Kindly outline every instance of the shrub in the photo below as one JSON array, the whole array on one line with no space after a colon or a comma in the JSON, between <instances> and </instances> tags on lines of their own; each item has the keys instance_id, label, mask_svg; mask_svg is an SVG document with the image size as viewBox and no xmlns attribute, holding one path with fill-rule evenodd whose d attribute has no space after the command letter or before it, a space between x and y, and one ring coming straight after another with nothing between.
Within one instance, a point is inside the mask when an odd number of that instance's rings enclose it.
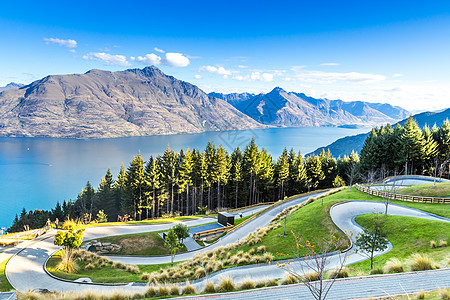
<instances>
[{"instance_id":1,"label":"shrub","mask_svg":"<svg viewBox=\"0 0 450 300\"><path fill-rule=\"evenodd\" d=\"M156 294L157 294L155 289L153 288L155 287L149 287L146 292L145 295L146 298L151 298L156 296Z\"/></svg>"},{"instance_id":2,"label":"shrub","mask_svg":"<svg viewBox=\"0 0 450 300\"><path fill-rule=\"evenodd\" d=\"M127 266L126 267L126 271L131 273L134 274L139 274L140 272L139 267L135 265L129 265Z\"/></svg>"},{"instance_id":3,"label":"shrub","mask_svg":"<svg viewBox=\"0 0 450 300\"><path fill-rule=\"evenodd\" d=\"M239 250L236 254L236 256L241 257L245 254L244 253L242 250Z\"/></svg>"},{"instance_id":4,"label":"shrub","mask_svg":"<svg viewBox=\"0 0 450 300\"><path fill-rule=\"evenodd\" d=\"M143 273L141 276L141 280L145 280L148 281L150 276L150 274L148 273Z\"/></svg>"},{"instance_id":5,"label":"shrub","mask_svg":"<svg viewBox=\"0 0 450 300\"><path fill-rule=\"evenodd\" d=\"M372 275L378 274L382 274L384 273L382 268L375 268L371 270L370 273Z\"/></svg>"},{"instance_id":6,"label":"shrub","mask_svg":"<svg viewBox=\"0 0 450 300\"><path fill-rule=\"evenodd\" d=\"M320 279L319 273L315 272L309 272L311 273L307 273L302 276L304 276L304 280L307 281L316 281Z\"/></svg>"},{"instance_id":7,"label":"shrub","mask_svg":"<svg viewBox=\"0 0 450 300\"><path fill-rule=\"evenodd\" d=\"M273 260L273 255L271 253L267 252L265 254L264 252L263 259L266 263L271 263Z\"/></svg>"},{"instance_id":8,"label":"shrub","mask_svg":"<svg viewBox=\"0 0 450 300\"><path fill-rule=\"evenodd\" d=\"M215 264L214 272L215 271L219 271L223 269L223 263L219 261Z\"/></svg>"},{"instance_id":9,"label":"shrub","mask_svg":"<svg viewBox=\"0 0 450 300\"><path fill-rule=\"evenodd\" d=\"M75 221L71 220L66 220L62 225L62 229L67 230L71 230L75 229L76 224Z\"/></svg>"},{"instance_id":10,"label":"shrub","mask_svg":"<svg viewBox=\"0 0 450 300\"><path fill-rule=\"evenodd\" d=\"M264 287L266 286L266 282L264 280L260 280L262 281L259 281L255 283L255 287L258 288Z\"/></svg>"},{"instance_id":11,"label":"shrub","mask_svg":"<svg viewBox=\"0 0 450 300\"><path fill-rule=\"evenodd\" d=\"M409 264L411 271L418 271L429 270L433 269L433 262L427 255L423 254L415 253L417 254L412 254L410 259L409 260Z\"/></svg>"},{"instance_id":12,"label":"shrub","mask_svg":"<svg viewBox=\"0 0 450 300\"><path fill-rule=\"evenodd\" d=\"M159 274L157 272L153 272L149 275L148 280L148 282L151 283L157 283L159 278Z\"/></svg>"},{"instance_id":13,"label":"shrub","mask_svg":"<svg viewBox=\"0 0 450 300\"><path fill-rule=\"evenodd\" d=\"M266 248L263 244L261 247L260 245L257 249L257 252L260 253L265 253L266 252Z\"/></svg>"},{"instance_id":14,"label":"shrub","mask_svg":"<svg viewBox=\"0 0 450 300\"><path fill-rule=\"evenodd\" d=\"M214 270L215 266L214 262L211 262L207 264L206 269L207 272L210 273Z\"/></svg>"},{"instance_id":15,"label":"shrub","mask_svg":"<svg viewBox=\"0 0 450 300\"><path fill-rule=\"evenodd\" d=\"M251 258L250 262L251 260L251 263L256 264L262 261L262 260L261 256L257 255L255 255Z\"/></svg>"},{"instance_id":16,"label":"shrub","mask_svg":"<svg viewBox=\"0 0 450 300\"><path fill-rule=\"evenodd\" d=\"M418 299L424 299L425 297L425 292L422 290L421 290L418 295L417 298Z\"/></svg>"},{"instance_id":17,"label":"shrub","mask_svg":"<svg viewBox=\"0 0 450 300\"><path fill-rule=\"evenodd\" d=\"M69 249L63 249L61 252L61 262L59 262L56 268L57 270L68 273L75 273L79 268L77 263L75 262L74 257L72 253Z\"/></svg>"},{"instance_id":18,"label":"shrub","mask_svg":"<svg viewBox=\"0 0 450 300\"><path fill-rule=\"evenodd\" d=\"M431 242L430 240L430 247L434 249L435 247L436 249L437 245L436 241L432 240Z\"/></svg>"},{"instance_id":19,"label":"shrub","mask_svg":"<svg viewBox=\"0 0 450 300\"><path fill-rule=\"evenodd\" d=\"M176 285L172 285L170 288L170 295L177 295L177 297L180 293L179 287Z\"/></svg>"},{"instance_id":20,"label":"shrub","mask_svg":"<svg viewBox=\"0 0 450 300\"><path fill-rule=\"evenodd\" d=\"M447 247L447 241L445 240L440 240L439 243L439 247Z\"/></svg>"},{"instance_id":21,"label":"shrub","mask_svg":"<svg viewBox=\"0 0 450 300\"><path fill-rule=\"evenodd\" d=\"M192 286L191 286L189 282L187 282L185 288L183 290L183 294L187 294L185 295L191 294L195 294L196 292L195 288Z\"/></svg>"},{"instance_id":22,"label":"shrub","mask_svg":"<svg viewBox=\"0 0 450 300\"><path fill-rule=\"evenodd\" d=\"M207 282L205 285L203 292L206 293L214 293L216 291L214 283L210 282Z\"/></svg>"},{"instance_id":23,"label":"shrub","mask_svg":"<svg viewBox=\"0 0 450 300\"><path fill-rule=\"evenodd\" d=\"M113 263L112 267L118 269L126 269L127 266L124 264L120 262L117 262Z\"/></svg>"},{"instance_id":24,"label":"shrub","mask_svg":"<svg viewBox=\"0 0 450 300\"><path fill-rule=\"evenodd\" d=\"M255 288L255 284L252 280L248 279L247 279L239 285L239 288L240 290L253 289Z\"/></svg>"},{"instance_id":25,"label":"shrub","mask_svg":"<svg viewBox=\"0 0 450 300\"><path fill-rule=\"evenodd\" d=\"M234 255L230 258L230 263L233 265L237 264L240 258L238 256Z\"/></svg>"},{"instance_id":26,"label":"shrub","mask_svg":"<svg viewBox=\"0 0 450 300\"><path fill-rule=\"evenodd\" d=\"M256 251L254 248L251 248L248 252L249 255L254 255Z\"/></svg>"},{"instance_id":27,"label":"shrub","mask_svg":"<svg viewBox=\"0 0 450 300\"><path fill-rule=\"evenodd\" d=\"M329 278L347 278L349 276L347 267L346 269L344 266L341 270L335 269L330 271Z\"/></svg>"},{"instance_id":28,"label":"shrub","mask_svg":"<svg viewBox=\"0 0 450 300\"><path fill-rule=\"evenodd\" d=\"M219 290L222 291L226 292L233 291L235 288L235 286L233 282L231 277L227 276L223 277L222 277L219 283Z\"/></svg>"},{"instance_id":29,"label":"shrub","mask_svg":"<svg viewBox=\"0 0 450 300\"><path fill-rule=\"evenodd\" d=\"M440 295L441 299L445 300L449 300L450 298L450 294L448 289L441 289L440 291Z\"/></svg>"},{"instance_id":30,"label":"shrub","mask_svg":"<svg viewBox=\"0 0 450 300\"><path fill-rule=\"evenodd\" d=\"M94 264L90 263L87 265L86 265L84 269L86 270L84 271L89 271L94 269L95 268Z\"/></svg>"},{"instance_id":31,"label":"shrub","mask_svg":"<svg viewBox=\"0 0 450 300\"><path fill-rule=\"evenodd\" d=\"M248 263L249 261L250 260L244 257L243 257L239 259L237 263L239 265L249 264Z\"/></svg>"},{"instance_id":32,"label":"shrub","mask_svg":"<svg viewBox=\"0 0 450 300\"><path fill-rule=\"evenodd\" d=\"M271 280L266 280L265 282L265 286L268 287L273 286L277 286L278 284L276 280L274 279L269 279Z\"/></svg>"},{"instance_id":33,"label":"shrub","mask_svg":"<svg viewBox=\"0 0 450 300\"><path fill-rule=\"evenodd\" d=\"M395 258L390 258L386 263L383 269L385 273L398 273L403 272L403 265L401 261L399 259Z\"/></svg>"},{"instance_id":34,"label":"shrub","mask_svg":"<svg viewBox=\"0 0 450 300\"><path fill-rule=\"evenodd\" d=\"M281 283L282 285L286 285L298 283L298 279L293 275L289 273L288 274L287 273L283 279L282 279Z\"/></svg>"},{"instance_id":35,"label":"shrub","mask_svg":"<svg viewBox=\"0 0 450 300\"><path fill-rule=\"evenodd\" d=\"M170 294L169 288L165 285L158 285L158 296L166 296Z\"/></svg>"},{"instance_id":36,"label":"shrub","mask_svg":"<svg viewBox=\"0 0 450 300\"><path fill-rule=\"evenodd\" d=\"M199 279L206 276L206 273L204 268L202 267L198 267L195 271L195 278L198 279Z\"/></svg>"},{"instance_id":37,"label":"shrub","mask_svg":"<svg viewBox=\"0 0 450 300\"><path fill-rule=\"evenodd\" d=\"M170 277L169 276L167 272L164 272L160 274L159 277L160 280L166 280Z\"/></svg>"}]
</instances>

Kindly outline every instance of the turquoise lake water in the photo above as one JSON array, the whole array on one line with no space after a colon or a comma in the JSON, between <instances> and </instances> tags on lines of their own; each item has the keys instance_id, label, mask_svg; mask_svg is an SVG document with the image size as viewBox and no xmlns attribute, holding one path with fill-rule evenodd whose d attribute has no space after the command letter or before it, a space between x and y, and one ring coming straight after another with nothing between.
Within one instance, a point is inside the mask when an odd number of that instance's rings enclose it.
<instances>
[{"instance_id":1,"label":"turquoise lake water","mask_svg":"<svg viewBox=\"0 0 450 300\"><path fill-rule=\"evenodd\" d=\"M145 161L151 155L156 155L164 152L168 144L173 149L178 151L187 147L204 149L209 139L217 146L221 143L230 151L238 145L243 150L254 136L258 147L265 147L274 158L278 157L285 147L300 151L305 154L345 136L368 132L368 128L351 129L327 127L317 128L276 128L241 131L217 132L210 132L198 134L189 134L85 140L75 139L41 138L0 138L0 226L9 227L15 214L19 214L23 207L28 210L53 208L58 201L74 199L89 180L96 188L109 167L116 177L122 163L127 167L133 156L140 150Z\"/></svg>"}]
</instances>

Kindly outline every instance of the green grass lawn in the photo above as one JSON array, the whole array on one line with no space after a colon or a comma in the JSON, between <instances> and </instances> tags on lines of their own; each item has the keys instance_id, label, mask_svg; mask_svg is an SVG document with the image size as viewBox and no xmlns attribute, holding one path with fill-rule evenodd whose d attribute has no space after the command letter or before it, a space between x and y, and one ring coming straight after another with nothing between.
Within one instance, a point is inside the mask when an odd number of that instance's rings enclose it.
<instances>
[{"instance_id":1,"label":"green grass lawn","mask_svg":"<svg viewBox=\"0 0 450 300\"><path fill-rule=\"evenodd\" d=\"M450 183L436 183L435 187L433 183L429 184L419 185L403 188L398 190L397 193L418 196L422 196L443 197L450 197Z\"/></svg>"},{"instance_id":2,"label":"green grass lawn","mask_svg":"<svg viewBox=\"0 0 450 300\"><path fill-rule=\"evenodd\" d=\"M0 292L7 292L13 290L13 288L8 281L5 274L5 269L6 265L9 260L8 258L7 260L6 260L0 264Z\"/></svg>"},{"instance_id":3,"label":"green grass lawn","mask_svg":"<svg viewBox=\"0 0 450 300\"><path fill-rule=\"evenodd\" d=\"M164 247L164 241L160 235L156 232L149 232L147 233L141 233L124 235L107 237L101 238L96 240L103 243L107 242L120 245L122 247L120 251L113 255L135 255L148 256L165 255L169 255L170 251ZM177 253L185 252L188 250L183 245L183 248L179 249Z\"/></svg>"},{"instance_id":4,"label":"green grass lawn","mask_svg":"<svg viewBox=\"0 0 450 300\"><path fill-rule=\"evenodd\" d=\"M450 247L440 247L433 249L430 246L430 241L434 240L438 243L442 239L450 243L450 224L445 222L439 221L429 220L411 217L397 216L385 216L385 227L388 233L386 238L393 244L393 249L385 254L374 258L374 268L382 268L388 259L394 257L404 261L413 253L425 253L438 263L450 254ZM370 270L370 261L367 260L362 262L352 265L356 273L361 273L368 274ZM369 214L356 217L355 221L364 227L371 223L372 215Z\"/></svg>"}]
</instances>

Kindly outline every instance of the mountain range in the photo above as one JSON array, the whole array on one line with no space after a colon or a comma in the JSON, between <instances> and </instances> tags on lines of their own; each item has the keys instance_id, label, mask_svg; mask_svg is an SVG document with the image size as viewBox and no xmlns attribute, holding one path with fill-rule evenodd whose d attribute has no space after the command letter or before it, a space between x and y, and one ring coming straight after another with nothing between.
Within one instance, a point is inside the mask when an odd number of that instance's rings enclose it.
<instances>
[{"instance_id":1,"label":"mountain range","mask_svg":"<svg viewBox=\"0 0 450 300\"><path fill-rule=\"evenodd\" d=\"M408 117L410 113L402 108L385 103L372 103L360 101L345 102L341 100L318 99L307 96L303 93L287 92L280 87L276 87L269 93L256 95L247 93L237 94L238 93L228 94L210 93L209 95L225 100L239 110L260 123L280 127L345 126L374 126L384 124L388 122L392 123Z\"/></svg>"},{"instance_id":2,"label":"mountain range","mask_svg":"<svg viewBox=\"0 0 450 300\"><path fill-rule=\"evenodd\" d=\"M238 93L230 94L213 93L207 94L196 86L167 75L153 65L142 69L135 69L113 72L93 69L83 74L59 75L50 75L25 86L13 83L9 84L0 91L0 136L25 136L83 138L96 138L202 132L277 127L342 126L346 127L363 126L372 126L395 122L409 115L408 111L388 104L370 103L361 101L347 102L340 100L316 99L301 93L288 92L278 87L265 94Z\"/></svg>"},{"instance_id":3,"label":"mountain range","mask_svg":"<svg viewBox=\"0 0 450 300\"><path fill-rule=\"evenodd\" d=\"M314 154L313 153L318 155L324 148L325 150L329 149L333 156L337 157L340 156L349 155L353 151L360 152L363 146L365 140L370 132L366 133L352 136L348 136L337 140L329 145L324 147L321 147L312 152L306 155ZM439 112L425 112L417 114L412 116L417 122L420 128L422 128L426 125L431 128L434 124L439 127L446 119L450 119L450 108ZM403 126L407 119L405 119L397 123ZM396 124L392 125L395 126Z\"/></svg>"},{"instance_id":4,"label":"mountain range","mask_svg":"<svg viewBox=\"0 0 450 300\"><path fill-rule=\"evenodd\" d=\"M17 89L3 91L0 95L0 136L30 136L53 137L92 138L183 133L194 133L206 131L259 128L264 127L223 100L209 96L196 86L166 75L154 66L141 69L132 69L116 72L92 70L84 74L62 75L52 75Z\"/></svg>"}]
</instances>

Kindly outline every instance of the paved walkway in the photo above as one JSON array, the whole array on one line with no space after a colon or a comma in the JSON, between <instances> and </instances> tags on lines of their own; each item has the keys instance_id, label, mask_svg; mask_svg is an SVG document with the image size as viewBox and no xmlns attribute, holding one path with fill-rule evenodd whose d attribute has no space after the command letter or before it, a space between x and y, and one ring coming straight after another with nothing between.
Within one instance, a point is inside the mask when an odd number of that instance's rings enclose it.
<instances>
[{"instance_id":1,"label":"paved walkway","mask_svg":"<svg viewBox=\"0 0 450 300\"><path fill-rule=\"evenodd\" d=\"M186 247L188 251L192 251L197 250L201 248L203 248L191 237L187 237L189 238L185 238L183 242Z\"/></svg>"},{"instance_id":2,"label":"paved walkway","mask_svg":"<svg viewBox=\"0 0 450 300\"><path fill-rule=\"evenodd\" d=\"M52 238L38 242L25 249L11 259L6 268L6 274L10 282L17 290L22 291L29 289L46 288L50 290L68 291L72 290L93 289L93 285L61 281L53 278L46 274L42 267L50 255L59 248L52 243ZM176 255L176 262L192 258L193 254L211 250L220 246L235 242L260 227L265 226L280 212L285 208L306 201L310 196L295 198L288 203L271 209L232 233L224 237L211 246L192 252ZM353 222L354 217L361 214L366 214L375 211L384 211L384 204L379 202L352 201L334 206L330 212L332 219L341 230L351 231L356 234L362 229ZM209 276L208 280L217 281L224 275L230 275L237 284L249 277L256 281L261 279L278 278L285 276L285 271L273 265L260 264L251 266L240 267L224 270ZM166 230L174 224L151 224L131 227L127 225L114 227L94 227L87 230L86 236L90 239L108 235L115 235L128 233ZM423 218L440 220L444 219L424 212L396 205L390 204L388 214L413 216ZM112 257L113 259L132 264L157 264L171 261L169 256L160 257ZM116 287L106 286L95 286L95 289L111 291L116 289L140 292L145 291L145 286L128 284ZM347 265L367 258L351 252L347 258ZM199 220L184 222L189 226L208 223L212 220ZM337 263L339 257L331 255L329 268L333 268ZM293 265L297 272L301 272L301 259ZM204 284L205 280L195 283L196 288L201 289ZM52 237L51 232L47 237Z\"/></svg>"},{"instance_id":3,"label":"paved walkway","mask_svg":"<svg viewBox=\"0 0 450 300\"><path fill-rule=\"evenodd\" d=\"M367 298L412 293L422 290L426 291L430 290L450 287L450 269L387 275L383 275L344 279L337 279L331 289L327 299L332 300ZM267 299L271 300L278 299L313 299L307 287L302 284L291 285L237 292L220 294L215 294L176 298L179 299L234 299L239 300L243 299L250 300L260 300Z\"/></svg>"}]
</instances>

